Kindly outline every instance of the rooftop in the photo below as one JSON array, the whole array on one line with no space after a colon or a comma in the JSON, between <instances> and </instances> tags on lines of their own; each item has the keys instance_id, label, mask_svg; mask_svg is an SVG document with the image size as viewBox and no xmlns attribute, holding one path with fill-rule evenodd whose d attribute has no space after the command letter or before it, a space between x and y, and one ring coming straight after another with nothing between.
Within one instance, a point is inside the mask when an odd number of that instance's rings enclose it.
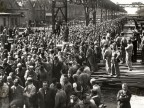
<instances>
[{"instance_id":1,"label":"rooftop","mask_svg":"<svg viewBox=\"0 0 144 108\"><path fill-rule=\"evenodd\" d=\"M16 15L21 15L21 13L8 13L2 12L1 11L0 16L8 16L13 15L18 16Z\"/></svg>"}]
</instances>

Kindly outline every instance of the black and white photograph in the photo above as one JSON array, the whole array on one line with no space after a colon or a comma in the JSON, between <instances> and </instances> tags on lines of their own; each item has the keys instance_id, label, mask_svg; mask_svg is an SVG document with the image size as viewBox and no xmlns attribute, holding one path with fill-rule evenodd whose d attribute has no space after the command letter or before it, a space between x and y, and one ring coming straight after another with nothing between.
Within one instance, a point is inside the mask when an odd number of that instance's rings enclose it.
<instances>
[{"instance_id":1,"label":"black and white photograph","mask_svg":"<svg viewBox=\"0 0 144 108\"><path fill-rule=\"evenodd\" d=\"M144 0L0 0L0 108L144 108Z\"/></svg>"}]
</instances>

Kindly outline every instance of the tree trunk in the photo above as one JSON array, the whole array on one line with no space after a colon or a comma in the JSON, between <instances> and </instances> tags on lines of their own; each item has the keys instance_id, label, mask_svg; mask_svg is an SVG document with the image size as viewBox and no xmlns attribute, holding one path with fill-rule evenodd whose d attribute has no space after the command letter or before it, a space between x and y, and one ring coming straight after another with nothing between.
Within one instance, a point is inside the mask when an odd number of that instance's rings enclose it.
<instances>
[{"instance_id":1,"label":"tree trunk","mask_svg":"<svg viewBox=\"0 0 144 108\"><path fill-rule=\"evenodd\" d=\"M95 26L96 22L96 10L94 8L93 17L93 23Z\"/></svg>"},{"instance_id":2,"label":"tree trunk","mask_svg":"<svg viewBox=\"0 0 144 108\"><path fill-rule=\"evenodd\" d=\"M103 22L103 9L101 7L101 22Z\"/></svg>"},{"instance_id":3,"label":"tree trunk","mask_svg":"<svg viewBox=\"0 0 144 108\"><path fill-rule=\"evenodd\" d=\"M86 24L87 27L89 24L89 10L88 12L89 8L86 6L84 6L85 12Z\"/></svg>"}]
</instances>

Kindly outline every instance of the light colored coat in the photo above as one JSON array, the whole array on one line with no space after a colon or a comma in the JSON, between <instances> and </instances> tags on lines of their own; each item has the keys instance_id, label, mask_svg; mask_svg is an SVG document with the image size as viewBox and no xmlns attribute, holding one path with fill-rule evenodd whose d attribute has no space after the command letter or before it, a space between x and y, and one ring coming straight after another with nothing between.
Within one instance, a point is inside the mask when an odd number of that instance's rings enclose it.
<instances>
[{"instance_id":1,"label":"light colored coat","mask_svg":"<svg viewBox=\"0 0 144 108\"><path fill-rule=\"evenodd\" d=\"M9 108L9 97L8 99L9 92L9 88L7 84L5 83L4 82L2 87L0 87L0 108Z\"/></svg>"}]
</instances>

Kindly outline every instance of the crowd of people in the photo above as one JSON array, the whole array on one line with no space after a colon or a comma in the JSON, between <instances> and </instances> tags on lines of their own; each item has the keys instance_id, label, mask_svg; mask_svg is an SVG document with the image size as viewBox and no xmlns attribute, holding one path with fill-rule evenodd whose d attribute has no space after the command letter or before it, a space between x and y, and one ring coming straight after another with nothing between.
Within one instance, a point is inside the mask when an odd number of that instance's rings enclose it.
<instances>
[{"instance_id":1,"label":"crowd of people","mask_svg":"<svg viewBox=\"0 0 144 108\"><path fill-rule=\"evenodd\" d=\"M63 31L60 35L54 34L48 35L44 32L37 31L30 35L28 28L22 36L18 36L18 31L13 29L13 34L10 34L10 37L14 37L11 43L7 38L7 31L8 30L4 29L1 35L1 45L0 50L1 54L0 59L1 59L0 74L0 108L40 108L101 108L105 107L102 101L102 95L100 87L96 80L90 77L92 73L98 71L98 64L102 58L106 64L106 70L107 74L118 77L120 76L119 64L119 60L124 63L126 61L129 70L132 70L132 66L131 59L133 47L131 39L126 39L123 33L120 34L121 31L125 22L125 18L119 18L113 21L103 22L102 24L98 24L97 27L90 25L88 27L80 26L69 26L68 38L69 42L73 44L73 46L70 46L67 41L62 47L57 47L57 43L62 43L63 38L62 36ZM126 84L122 84L124 89L118 93L118 101L123 102L123 100L129 101L131 96L129 92L127 93ZM120 97L124 90L125 97ZM119 107L122 108L130 108L130 104L129 107ZM100 40L100 42L97 41Z\"/></svg>"}]
</instances>

